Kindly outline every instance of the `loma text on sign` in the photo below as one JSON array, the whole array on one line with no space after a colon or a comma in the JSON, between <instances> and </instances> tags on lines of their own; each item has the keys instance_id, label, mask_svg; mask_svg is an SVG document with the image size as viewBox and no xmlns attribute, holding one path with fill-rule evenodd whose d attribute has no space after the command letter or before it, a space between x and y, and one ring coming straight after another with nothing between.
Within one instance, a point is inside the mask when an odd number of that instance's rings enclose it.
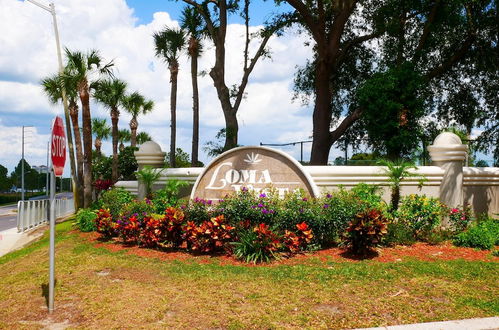
<instances>
[{"instance_id":1,"label":"loma text on sign","mask_svg":"<svg viewBox=\"0 0 499 330\"><path fill-rule=\"evenodd\" d=\"M193 188L191 198L195 197L212 200L217 200L242 189L243 187L257 192L271 188L276 189L281 197L297 189L302 189L312 196L317 196L316 187L309 176L305 173L301 165L285 153L268 148L260 147L239 147L231 150L216 158L203 172L198 178Z\"/></svg>"}]
</instances>

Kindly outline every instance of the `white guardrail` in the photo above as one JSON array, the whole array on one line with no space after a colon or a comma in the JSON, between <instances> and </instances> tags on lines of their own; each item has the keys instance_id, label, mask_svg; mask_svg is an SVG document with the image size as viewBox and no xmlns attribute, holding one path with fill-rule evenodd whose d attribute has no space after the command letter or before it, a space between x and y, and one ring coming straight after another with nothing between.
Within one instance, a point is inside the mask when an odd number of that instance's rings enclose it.
<instances>
[{"instance_id":1,"label":"white guardrail","mask_svg":"<svg viewBox=\"0 0 499 330\"><path fill-rule=\"evenodd\" d=\"M39 200L19 201L17 209L17 226L18 232L23 232L48 222L50 208L48 199ZM55 199L55 215L56 219L60 217L66 216L74 213L74 199Z\"/></svg>"}]
</instances>

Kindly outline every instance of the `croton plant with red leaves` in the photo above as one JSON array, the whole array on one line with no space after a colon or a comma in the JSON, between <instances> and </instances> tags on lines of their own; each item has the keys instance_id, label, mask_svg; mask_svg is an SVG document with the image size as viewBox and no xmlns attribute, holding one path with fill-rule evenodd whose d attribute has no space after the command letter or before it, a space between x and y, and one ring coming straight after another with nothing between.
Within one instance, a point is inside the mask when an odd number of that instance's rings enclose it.
<instances>
[{"instance_id":1,"label":"croton plant with red leaves","mask_svg":"<svg viewBox=\"0 0 499 330\"><path fill-rule=\"evenodd\" d=\"M204 221L201 225L197 226L194 222L189 221L186 226L183 227L184 234L184 238L187 242L190 250L205 253L220 251L224 250L233 237L232 233L235 227L228 225L224 216L220 215L212 218L208 221Z\"/></svg>"},{"instance_id":2,"label":"croton plant with red leaves","mask_svg":"<svg viewBox=\"0 0 499 330\"><path fill-rule=\"evenodd\" d=\"M296 227L298 230L296 233L286 230L283 238L283 242L287 249L292 253L297 253L304 250L311 242L313 237L312 231L305 222L303 222L296 225Z\"/></svg>"},{"instance_id":3,"label":"croton plant with red leaves","mask_svg":"<svg viewBox=\"0 0 499 330\"><path fill-rule=\"evenodd\" d=\"M105 209L101 209L97 212L97 216L95 219L95 225L97 229L97 232L101 234L106 237L111 237L116 235L116 224L113 220L109 210Z\"/></svg>"}]
</instances>

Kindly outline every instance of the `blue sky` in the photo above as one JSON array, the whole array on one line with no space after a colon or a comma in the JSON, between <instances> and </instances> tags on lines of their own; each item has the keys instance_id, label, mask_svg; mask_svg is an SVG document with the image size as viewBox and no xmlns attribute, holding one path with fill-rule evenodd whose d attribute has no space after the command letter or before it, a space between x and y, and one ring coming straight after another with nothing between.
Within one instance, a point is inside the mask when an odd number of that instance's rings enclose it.
<instances>
[{"instance_id":1,"label":"blue sky","mask_svg":"<svg viewBox=\"0 0 499 330\"><path fill-rule=\"evenodd\" d=\"M179 1L159 0L126 0L127 4L134 9L134 14L139 19L137 23L142 24L149 23L152 19L154 13L160 11L165 11L169 13L173 19L179 19L182 9L183 4ZM250 23L254 25L262 24L268 17L269 13L273 11L280 12L290 8L288 4L280 5L278 8L273 1L260 1L255 3L251 7L252 9ZM237 15L233 15L229 17L229 23L243 23L242 19Z\"/></svg>"}]
</instances>

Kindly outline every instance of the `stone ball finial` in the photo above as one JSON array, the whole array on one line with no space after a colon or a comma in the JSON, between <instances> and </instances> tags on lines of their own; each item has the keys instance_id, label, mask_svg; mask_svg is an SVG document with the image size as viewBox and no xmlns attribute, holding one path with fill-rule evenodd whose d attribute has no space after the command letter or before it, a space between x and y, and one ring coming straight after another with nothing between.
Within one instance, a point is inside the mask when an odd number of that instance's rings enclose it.
<instances>
[{"instance_id":1,"label":"stone ball finial","mask_svg":"<svg viewBox=\"0 0 499 330\"><path fill-rule=\"evenodd\" d=\"M141 169L147 165L151 166L155 168L160 168L164 167L164 159L166 155L166 152L163 152L160 146L156 142L152 141L147 141L140 146L139 150L134 152L135 157L137 161L139 169Z\"/></svg>"},{"instance_id":2,"label":"stone ball finial","mask_svg":"<svg viewBox=\"0 0 499 330\"><path fill-rule=\"evenodd\" d=\"M434 146L455 145L462 145L462 142L459 136L451 132L443 132L438 135L435 139L433 143Z\"/></svg>"},{"instance_id":3,"label":"stone ball finial","mask_svg":"<svg viewBox=\"0 0 499 330\"><path fill-rule=\"evenodd\" d=\"M431 159L435 162L456 161L462 161L466 159L467 152L468 150L468 146L463 144L459 136L453 133L449 132L443 132L436 137L432 146L428 146L428 150L430 154Z\"/></svg>"}]
</instances>

